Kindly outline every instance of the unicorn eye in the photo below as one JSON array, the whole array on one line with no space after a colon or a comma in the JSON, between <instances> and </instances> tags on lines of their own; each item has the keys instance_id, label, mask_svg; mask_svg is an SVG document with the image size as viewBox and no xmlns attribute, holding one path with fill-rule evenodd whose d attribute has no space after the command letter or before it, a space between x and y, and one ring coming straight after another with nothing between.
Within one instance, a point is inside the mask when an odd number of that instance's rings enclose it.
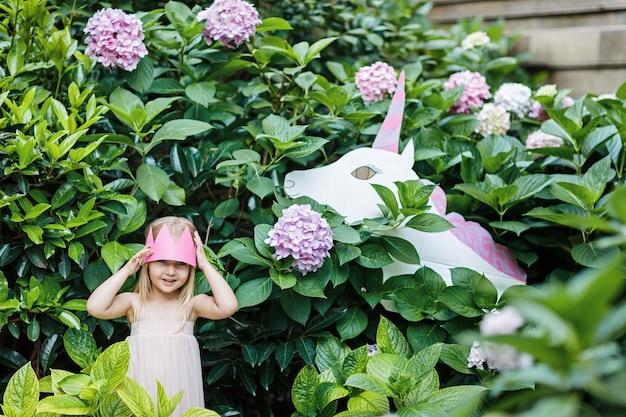
<instances>
[{"instance_id":1,"label":"unicorn eye","mask_svg":"<svg viewBox=\"0 0 626 417\"><path fill-rule=\"evenodd\" d=\"M360 166L350 173L354 177L361 180L367 180L382 172L379 168L371 165L364 166Z\"/></svg>"}]
</instances>

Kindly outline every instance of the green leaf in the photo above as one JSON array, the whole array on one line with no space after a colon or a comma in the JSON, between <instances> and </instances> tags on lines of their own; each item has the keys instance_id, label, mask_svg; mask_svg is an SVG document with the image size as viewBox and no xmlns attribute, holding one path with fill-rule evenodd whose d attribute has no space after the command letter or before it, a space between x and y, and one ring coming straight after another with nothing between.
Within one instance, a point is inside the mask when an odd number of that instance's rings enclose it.
<instances>
[{"instance_id":1,"label":"green leaf","mask_svg":"<svg viewBox=\"0 0 626 417\"><path fill-rule=\"evenodd\" d=\"M298 338L296 341L296 348L300 356L305 363L309 365L313 365L316 354L315 344L311 339L307 338Z\"/></svg>"},{"instance_id":2,"label":"green leaf","mask_svg":"<svg viewBox=\"0 0 626 417\"><path fill-rule=\"evenodd\" d=\"M194 407L185 411L181 416L182 417L221 417L219 416L221 415L214 411L206 409L195 407Z\"/></svg>"},{"instance_id":3,"label":"green leaf","mask_svg":"<svg viewBox=\"0 0 626 417\"><path fill-rule=\"evenodd\" d=\"M283 310L289 317L298 323L305 325L309 318L311 311L311 299L303 296L294 291L288 290L286 291L282 291L280 295L280 303Z\"/></svg>"},{"instance_id":4,"label":"green leaf","mask_svg":"<svg viewBox=\"0 0 626 417\"><path fill-rule=\"evenodd\" d=\"M443 303L453 311L465 317L479 317L483 315L483 311L477 307L474 303L472 294L466 289L456 286L449 286L442 291L440 295L439 301Z\"/></svg>"},{"instance_id":5,"label":"green leaf","mask_svg":"<svg viewBox=\"0 0 626 417\"><path fill-rule=\"evenodd\" d=\"M335 245L335 251L339 260L339 266L346 264L351 261L359 257L362 251L356 246L339 243Z\"/></svg>"},{"instance_id":6,"label":"green leaf","mask_svg":"<svg viewBox=\"0 0 626 417\"><path fill-rule=\"evenodd\" d=\"M320 380L319 376L314 366L306 365L300 371L297 375L292 386L291 394L293 404L296 410L304 415L315 415L317 411L317 406L315 393Z\"/></svg>"},{"instance_id":7,"label":"green leaf","mask_svg":"<svg viewBox=\"0 0 626 417\"><path fill-rule=\"evenodd\" d=\"M391 256L399 261L404 263L417 265L420 264L420 258L413 244L405 239L394 236L382 235L381 237L385 248Z\"/></svg>"},{"instance_id":8,"label":"green leaf","mask_svg":"<svg viewBox=\"0 0 626 417\"><path fill-rule=\"evenodd\" d=\"M321 382L316 388L315 394L316 404L319 409L322 410L328 405L334 401L344 398L349 395L349 391L345 388L337 383L331 382Z\"/></svg>"},{"instance_id":9,"label":"green leaf","mask_svg":"<svg viewBox=\"0 0 626 417\"><path fill-rule=\"evenodd\" d=\"M103 259L111 271L115 272L119 270L135 253L132 249L128 247L123 245L116 241L112 241L114 242L109 242L104 245L101 250L101 255Z\"/></svg>"},{"instance_id":10,"label":"green leaf","mask_svg":"<svg viewBox=\"0 0 626 417\"><path fill-rule=\"evenodd\" d=\"M63 338L64 347L67 353L73 361L83 369L92 365L99 355L100 351L92 334L88 331L81 328L69 328L66 332Z\"/></svg>"},{"instance_id":11,"label":"green leaf","mask_svg":"<svg viewBox=\"0 0 626 417\"><path fill-rule=\"evenodd\" d=\"M215 95L216 89L216 83L213 81L203 81L190 84L185 88L185 94L193 101L203 106L207 106L211 101Z\"/></svg>"},{"instance_id":12,"label":"green leaf","mask_svg":"<svg viewBox=\"0 0 626 417\"><path fill-rule=\"evenodd\" d=\"M578 263L584 266L592 268L603 268L609 263L616 261L620 256L621 253L619 247L601 247L597 242L591 241L593 242L585 242L573 247L571 253L573 259Z\"/></svg>"},{"instance_id":13,"label":"green leaf","mask_svg":"<svg viewBox=\"0 0 626 417\"><path fill-rule=\"evenodd\" d=\"M226 242L218 252L218 257L229 255L241 262L245 264L264 266L270 266L271 262L261 257L257 251L254 240L247 238L239 238Z\"/></svg>"},{"instance_id":14,"label":"green leaf","mask_svg":"<svg viewBox=\"0 0 626 417\"><path fill-rule=\"evenodd\" d=\"M147 164L144 163L137 168L137 183L142 191L155 202L159 202L167 190L170 182L168 174L162 169L156 166Z\"/></svg>"},{"instance_id":15,"label":"green leaf","mask_svg":"<svg viewBox=\"0 0 626 417\"><path fill-rule=\"evenodd\" d=\"M572 183L562 182L557 182L550 185L550 190L553 195L560 200L576 206L586 211L587 211L593 208L597 199L596 193L584 186Z\"/></svg>"},{"instance_id":16,"label":"green leaf","mask_svg":"<svg viewBox=\"0 0 626 417\"><path fill-rule=\"evenodd\" d=\"M87 415L90 411L90 407L77 397L69 395L53 395L55 396L44 397L40 402L37 408L37 413L49 413L67 416L74 415L80 416Z\"/></svg>"},{"instance_id":17,"label":"green leaf","mask_svg":"<svg viewBox=\"0 0 626 417\"><path fill-rule=\"evenodd\" d=\"M8 383L4 394L2 410L7 417L29 417L34 416L39 398L39 382L30 362L24 365L13 374Z\"/></svg>"},{"instance_id":18,"label":"green leaf","mask_svg":"<svg viewBox=\"0 0 626 417\"><path fill-rule=\"evenodd\" d=\"M351 397L348 402L348 410L335 415L335 417L371 417L380 416L385 414L389 414L390 409L389 400L386 396L376 392L369 391L365 391Z\"/></svg>"},{"instance_id":19,"label":"green leaf","mask_svg":"<svg viewBox=\"0 0 626 417\"><path fill-rule=\"evenodd\" d=\"M426 398L425 402L432 405L440 407L444 410L448 411L460 405L470 402L478 402L487 388L479 385L460 385L456 386L443 388L433 393Z\"/></svg>"},{"instance_id":20,"label":"green leaf","mask_svg":"<svg viewBox=\"0 0 626 417\"><path fill-rule=\"evenodd\" d=\"M486 204L490 207L497 210L498 208L498 202L496 197L490 193L483 190L476 185L472 184L462 183L464 184L456 184L452 189L461 191L482 202Z\"/></svg>"},{"instance_id":21,"label":"green leaf","mask_svg":"<svg viewBox=\"0 0 626 417\"><path fill-rule=\"evenodd\" d=\"M360 247L361 253L357 259L357 263L367 268L373 269L377 269L390 264L394 262L392 259L384 248L378 245L372 244L365 244Z\"/></svg>"},{"instance_id":22,"label":"green leaf","mask_svg":"<svg viewBox=\"0 0 626 417\"><path fill-rule=\"evenodd\" d=\"M293 29L289 22L284 19L276 17L269 17L262 20L261 24L256 27L256 32L259 33L267 31L289 30Z\"/></svg>"},{"instance_id":23,"label":"green leaf","mask_svg":"<svg viewBox=\"0 0 626 417\"><path fill-rule=\"evenodd\" d=\"M293 287L297 284L297 279L294 273L289 272L285 273L279 271L272 268L270 271L270 276L272 280L281 290L285 290Z\"/></svg>"},{"instance_id":24,"label":"green leaf","mask_svg":"<svg viewBox=\"0 0 626 417\"><path fill-rule=\"evenodd\" d=\"M155 70L153 61L148 57L144 57L139 61L135 70L127 74L126 79L130 87L141 93L146 93L154 80Z\"/></svg>"},{"instance_id":25,"label":"green leaf","mask_svg":"<svg viewBox=\"0 0 626 417\"><path fill-rule=\"evenodd\" d=\"M38 244L44 244L43 237L43 232L44 232L42 228L36 225L28 225L28 224L21 227L22 231L26 233L28 237L33 243Z\"/></svg>"},{"instance_id":26,"label":"green leaf","mask_svg":"<svg viewBox=\"0 0 626 417\"><path fill-rule=\"evenodd\" d=\"M261 199L273 193L275 188L273 180L269 178L265 177L255 177L246 183L246 188L256 195Z\"/></svg>"},{"instance_id":27,"label":"green leaf","mask_svg":"<svg viewBox=\"0 0 626 417\"><path fill-rule=\"evenodd\" d=\"M326 298L324 292L324 288L320 282L316 277L304 277L297 279L296 285L294 285L293 290L306 297L321 298Z\"/></svg>"},{"instance_id":28,"label":"green leaf","mask_svg":"<svg viewBox=\"0 0 626 417\"><path fill-rule=\"evenodd\" d=\"M315 362L320 372L332 371L337 377L341 376L339 371L342 369L344 360L350 351L350 348L334 337L327 337L320 340L317 345Z\"/></svg>"},{"instance_id":29,"label":"green leaf","mask_svg":"<svg viewBox=\"0 0 626 417\"><path fill-rule=\"evenodd\" d=\"M279 365L281 372L285 370L289 364L294 355L295 351L295 347L293 343L279 343L275 351L275 356L274 354L276 360Z\"/></svg>"},{"instance_id":30,"label":"green leaf","mask_svg":"<svg viewBox=\"0 0 626 417\"><path fill-rule=\"evenodd\" d=\"M390 385L386 382L370 374L359 373L348 376L345 385L361 389L365 391L370 391L383 396L392 398L397 396Z\"/></svg>"},{"instance_id":31,"label":"green leaf","mask_svg":"<svg viewBox=\"0 0 626 417\"><path fill-rule=\"evenodd\" d=\"M381 315L376 334L376 342L380 351L384 353L394 353L407 358L412 352L407 340L400 331L397 326L393 324L390 320Z\"/></svg>"},{"instance_id":32,"label":"green leaf","mask_svg":"<svg viewBox=\"0 0 626 417\"><path fill-rule=\"evenodd\" d=\"M165 140L183 140L190 136L206 132L214 128L211 124L197 120L189 119L179 119L166 122L154 135L148 147L148 150L152 149L158 143Z\"/></svg>"},{"instance_id":33,"label":"green leaf","mask_svg":"<svg viewBox=\"0 0 626 417\"><path fill-rule=\"evenodd\" d=\"M246 307L258 305L268 299L272 290L272 280L269 278L258 278L241 284L236 291L236 295L240 309Z\"/></svg>"},{"instance_id":34,"label":"green leaf","mask_svg":"<svg viewBox=\"0 0 626 417\"><path fill-rule=\"evenodd\" d=\"M389 210L391 214L394 219L398 217L399 211L399 204L396 196L391 189L379 184L371 184L385 205Z\"/></svg>"},{"instance_id":35,"label":"green leaf","mask_svg":"<svg viewBox=\"0 0 626 417\"><path fill-rule=\"evenodd\" d=\"M423 213L412 217L405 223L404 227L412 228L419 231L431 233L443 232L452 228L453 226L449 221L437 214L433 213Z\"/></svg>"},{"instance_id":36,"label":"green leaf","mask_svg":"<svg viewBox=\"0 0 626 417\"><path fill-rule=\"evenodd\" d=\"M153 401L144 388L137 382L124 375L119 384L116 384L118 394L123 401L128 406L135 416L140 417L155 417L155 409Z\"/></svg>"},{"instance_id":37,"label":"green leaf","mask_svg":"<svg viewBox=\"0 0 626 417\"><path fill-rule=\"evenodd\" d=\"M366 329L368 322L367 314L357 307L350 307L344 316L337 321L336 328L342 340L348 340L356 337Z\"/></svg>"},{"instance_id":38,"label":"green leaf","mask_svg":"<svg viewBox=\"0 0 626 417\"><path fill-rule=\"evenodd\" d=\"M157 381L157 390L158 416L167 416L171 415L180 402L182 398L183 394L182 390L173 395L172 398L168 398L167 393L162 385L160 381Z\"/></svg>"},{"instance_id":39,"label":"green leaf","mask_svg":"<svg viewBox=\"0 0 626 417\"><path fill-rule=\"evenodd\" d=\"M358 244L362 242L362 238L358 232L358 231L349 226L344 223L340 224L332 227L333 237L334 241L343 243L348 244Z\"/></svg>"},{"instance_id":40,"label":"green leaf","mask_svg":"<svg viewBox=\"0 0 626 417\"><path fill-rule=\"evenodd\" d=\"M114 389L126 378L126 373L128 369L130 357L130 351L128 346L128 342L124 341L115 343L102 352L93 364L90 375L96 381L105 381L103 388L104 392Z\"/></svg>"}]
</instances>

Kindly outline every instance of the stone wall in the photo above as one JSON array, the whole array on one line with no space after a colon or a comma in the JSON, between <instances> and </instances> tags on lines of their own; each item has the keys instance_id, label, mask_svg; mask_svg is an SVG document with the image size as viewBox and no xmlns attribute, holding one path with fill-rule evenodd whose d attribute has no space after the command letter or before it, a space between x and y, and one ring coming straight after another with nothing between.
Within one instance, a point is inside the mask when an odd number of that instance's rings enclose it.
<instances>
[{"instance_id":1,"label":"stone wall","mask_svg":"<svg viewBox=\"0 0 626 417\"><path fill-rule=\"evenodd\" d=\"M488 23L500 18L505 18L506 31L521 30L522 34L515 47L514 53L530 52L532 58L523 64L532 70L547 70L550 74L547 82L557 84L559 88L572 88L575 95L589 92L599 94L613 92L626 81L626 0L432 0L433 8L428 16L434 23L451 24L461 19L469 20L480 16Z\"/></svg>"}]
</instances>

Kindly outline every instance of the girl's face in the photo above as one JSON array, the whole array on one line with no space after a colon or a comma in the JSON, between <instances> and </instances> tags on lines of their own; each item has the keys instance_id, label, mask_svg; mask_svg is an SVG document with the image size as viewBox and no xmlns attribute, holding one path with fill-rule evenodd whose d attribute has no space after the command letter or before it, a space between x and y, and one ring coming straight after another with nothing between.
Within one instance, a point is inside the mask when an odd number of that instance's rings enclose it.
<instances>
[{"instance_id":1,"label":"girl's face","mask_svg":"<svg viewBox=\"0 0 626 417\"><path fill-rule=\"evenodd\" d=\"M183 262L167 260L160 260L156 261L148 262L148 273L152 286L152 290L160 292L164 294L177 293L187 281L189 277L191 266Z\"/></svg>"}]
</instances>

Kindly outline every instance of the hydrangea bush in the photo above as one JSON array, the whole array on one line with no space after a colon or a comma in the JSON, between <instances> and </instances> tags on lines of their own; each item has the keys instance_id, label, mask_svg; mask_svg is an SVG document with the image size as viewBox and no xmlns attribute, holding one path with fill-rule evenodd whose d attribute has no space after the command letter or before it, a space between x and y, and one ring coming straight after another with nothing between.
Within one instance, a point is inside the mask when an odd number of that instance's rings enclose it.
<instances>
[{"instance_id":1,"label":"hydrangea bush","mask_svg":"<svg viewBox=\"0 0 626 417\"><path fill-rule=\"evenodd\" d=\"M51 368L80 371L67 359L88 351L90 364L104 347L123 339L129 330L123 322L95 320L84 312L87 295L137 251L145 223L164 214L188 215L206 238L207 250L236 292L241 308L231 320L197 323L204 361L208 406L223 415L415 415L421 413L462 416L496 413L539 415L558 406L569 417L582 408L603 415L623 415L624 333L622 262L624 212L624 132L626 85L598 96L552 84L524 70L518 57L508 54L515 38L505 35L503 21L489 26L478 19L439 29L428 21L428 5L411 1L384 2L374 9L362 0L308 3L276 0L256 4L236 0L197 4L169 1L158 6L130 1L74 7L56 2L17 0L0 9L0 75L0 164L3 174L0 190L0 374L11 399L16 389L8 377L29 367L54 392ZM483 225L498 243L506 245L527 273L529 286L500 294L476 271L454 268L451 287L429 269L384 280L380 269L396 259L417 263L420 254L402 240L384 239L381 232L408 224L426 232L438 226L421 205L432 188L412 182L382 191L381 217L349 226L335 209L306 197L286 198L281 187L285 174L294 169L324 165L353 149L370 146L385 116L399 71L406 71L406 102L400 148L414 144L415 173L445 189L447 208ZM506 312L513 306L525 323L514 330L507 319L504 333L480 333L494 311ZM516 356L515 370L490 361L488 353ZM387 300L403 307L397 313L381 307ZM197 291L209 291L199 278Z\"/></svg>"}]
</instances>

